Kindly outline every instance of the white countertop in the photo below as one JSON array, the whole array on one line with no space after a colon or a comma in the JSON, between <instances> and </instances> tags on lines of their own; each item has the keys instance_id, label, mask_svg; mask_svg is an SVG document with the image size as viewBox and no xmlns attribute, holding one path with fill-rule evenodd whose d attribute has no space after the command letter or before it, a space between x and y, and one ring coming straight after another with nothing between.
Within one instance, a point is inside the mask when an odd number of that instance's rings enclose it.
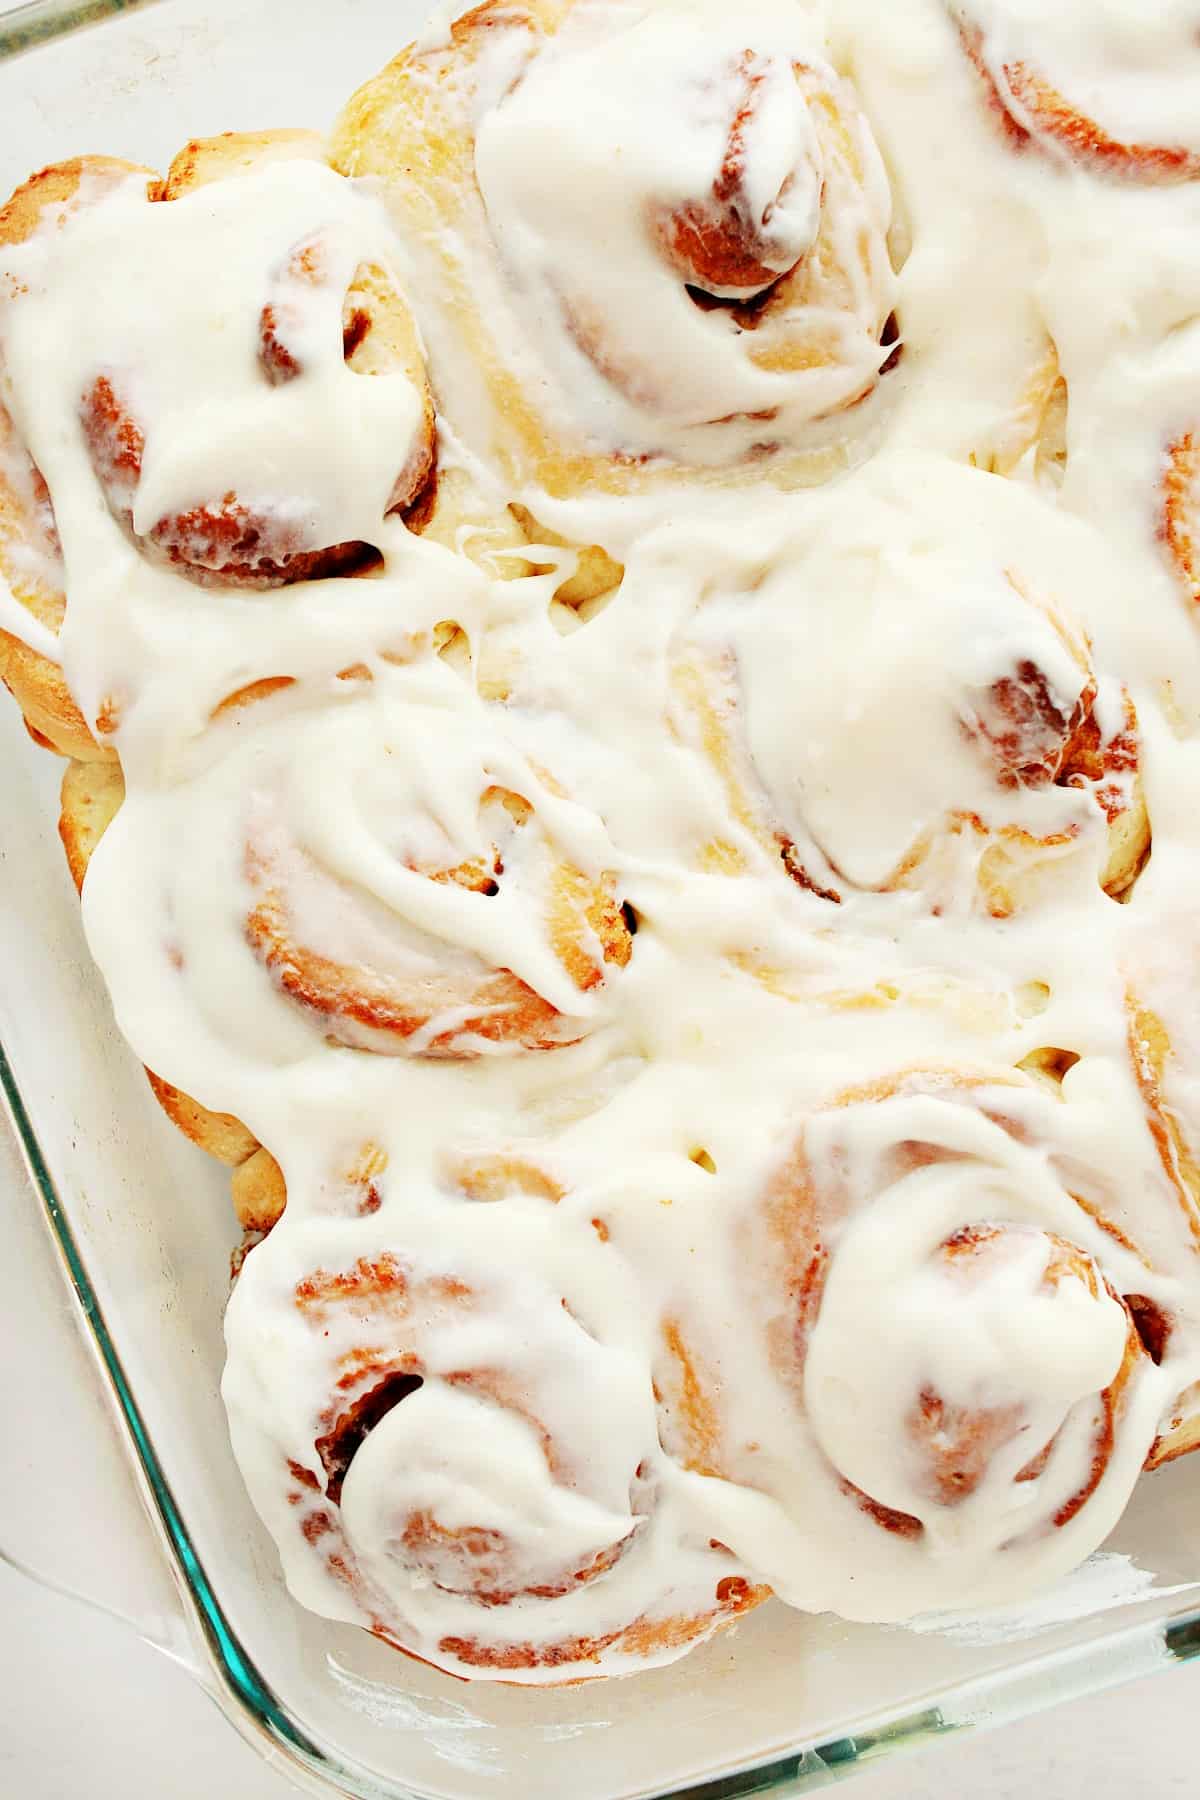
<instances>
[{"instance_id":1,"label":"white countertop","mask_svg":"<svg viewBox=\"0 0 1200 1800\"><path fill-rule=\"evenodd\" d=\"M284 1800L296 1791L278 1768L269 1767L243 1742L186 1674L135 1639L127 1628L0 1567L0 1615L6 1625L0 1641L0 1794L15 1800L208 1800ZM1196 1793L1195 1750L1190 1741L1200 1700L1200 1667L1169 1672L1105 1695L1074 1703L1023 1724L977 1735L920 1755L902 1756L851 1781L847 1800L1029 1800L1124 1800L1138 1794L1162 1800Z\"/></svg>"}]
</instances>

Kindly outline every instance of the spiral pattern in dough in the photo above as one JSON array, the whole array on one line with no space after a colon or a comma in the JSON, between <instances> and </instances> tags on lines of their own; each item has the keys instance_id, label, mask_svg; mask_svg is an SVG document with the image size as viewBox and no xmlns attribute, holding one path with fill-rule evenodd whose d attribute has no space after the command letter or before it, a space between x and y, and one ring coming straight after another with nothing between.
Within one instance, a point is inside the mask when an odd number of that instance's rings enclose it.
<instances>
[{"instance_id":1,"label":"spiral pattern in dough","mask_svg":"<svg viewBox=\"0 0 1200 1800\"><path fill-rule=\"evenodd\" d=\"M163 187L159 202L200 208L206 226L167 232L158 254L195 257L195 317L186 322L186 339L210 352L185 374L178 366L178 319L162 341L146 332L142 343L97 341L98 369L80 399L80 420L93 470L110 507L141 548L197 580L262 587L353 572L378 556L370 541L334 541L334 527L322 517L325 475L313 480L304 462L322 449L323 430L343 445L376 436L371 407L383 408L393 466L354 470L380 518L413 505L433 470L434 410L414 322L386 265L389 249L352 205L341 206L333 182L314 180L313 227L296 238L283 260L265 272L259 315L232 323L219 281L212 281L210 231L220 255L244 218L230 181L291 159L319 163L320 140L292 133L277 142L218 141L189 147ZM189 423L199 380L209 430L204 456L191 465ZM247 396L240 359L254 352L259 391ZM216 421L223 404L230 414L223 427Z\"/></svg>"},{"instance_id":2,"label":"spiral pattern in dough","mask_svg":"<svg viewBox=\"0 0 1200 1800\"><path fill-rule=\"evenodd\" d=\"M712 1387L705 1329L668 1339L658 1381L672 1403L664 1436L674 1454L767 1494L781 1510L773 1542L790 1547L775 1565L769 1552L754 1566L787 1599L790 1580L815 1585L821 1603L852 1617L878 1620L1013 1601L1076 1564L1106 1537L1157 1442L1163 1373L1171 1359L1176 1284L1145 1246L1178 1240L1177 1199L1160 1182L1139 1243L1125 1230L1129 1201L1088 1157L1087 1118L1046 1079L1013 1071L926 1068L906 1071L839 1094L810 1115L748 1212L739 1242L742 1286L760 1323L758 1391L726 1377L719 1406L702 1415L687 1403L689 1384ZM731 1514L719 1531L745 1555L752 1521ZM786 1422L760 1438L760 1420L778 1405ZM854 1549L835 1571L827 1562L833 1541Z\"/></svg>"},{"instance_id":3,"label":"spiral pattern in dough","mask_svg":"<svg viewBox=\"0 0 1200 1800\"><path fill-rule=\"evenodd\" d=\"M715 591L675 647L674 677L679 725L716 764L739 822L804 890L837 904L861 892L919 891L938 910L980 908L1006 917L1063 874L1062 860L1081 853L1093 859L1100 887L1113 896L1128 890L1149 852L1149 826L1139 772L1141 750L1135 708L1120 683L1096 669L1088 640L1057 603L1064 571L1082 587L1098 546L1067 530L1046 565L1021 545L1021 520L1036 509L1025 496L967 470L953 472L960 513L927 507L921 491L902 492L884 465L875 464L854 491L834 492L797 534L766 582L747 592L736 578ZM884 556L864 553L847 529L866 489L886 507L893 527Z\"/></svg>"},{"instance_id":4,"label":"spiral pattern in dough","mask_svg":"<svg viewBox=\"0 0 1200 1800\"><path fill-rule=\"evenodd\" d=\"M403 1248L374 1231L347 1265L344 1232L286 1220L245 1263L228 1314L229 1369L225 1386L235 1444L242 1449L260 1510L276 1524L291 1584L327 1610L331 1577L343 1611L405 1649L454 1673L534 1681L560 1680L667 1660L764 1598L727 1553L703 1541L679 1541L682 1519L672 1498L672 1472L658 1445L653 1398L641 1360L588 1327L613 1300L611 1275L567 1303L538 1221L500 1204L444 1214L416 1229L410 1212Z\"/></svg>"},{"instance_id":5,"label":"spiral pattern in dough","mask_svg":"<svg viewBox=\"0 0 1200 1800\"><path fill-rule=\"evenodd\" d=\"M456 1056L504 1046L540 1049L571 1041L585 1028L577 1014L608 973L628 962L632 947L610 869L585 874L554 836L598 840L593 822L576 819L552 782L473 722L398 713L382 740L369 735L380 719L374 708L316 727L312 761L301 784L286 778L283 793L260 790L248 828L246 870L254 900L246 922L247 942L286 995L314 1014L337 1040L366 1049ZM337 839L321 822L338 819Z\"/></svg>"},{"instance_id":6,"label":"spiral pattern in dough","mask_svg":"<svg viewBox=\"0 0 1200 1800\"><path fill-rule=\"evenodd\" d=\"M892 356L893 278L887 243L891 207L883 167L850 85L835 71L814 20L673 4L626 17L605 0L562 6L481 5L452 26L448 48L415 46L354 98L334 134L334 162L348 173L382 175L397 216L430 242L447 300L448 328L468 341L488 384L489 429L517 478L531 476L551 492L640 483L648 464L736 465L830 445ZM493 330L511 324L502 350Z\"/></svg>"},{"instance_id":7,"label":"spiral pattern in dough","mask_svg":"<svg viewBox=\"0 0 1200 1800\"><path fill-rule=\"evenodd\" d=\"M1194 94L1200 63L1194 10L1187 0L1171 0L1133 15L1106 0L1069 0L1050 9L1027 0L949 0L965 50L1010 141L1018 148L1031 144L1064 164L1079 166L1112 179L1157 184L1189 181L1200 177L1200 134L1195 125ZM1170 92L1161 78L1169 70Z\"/></svg>"}]
</instances>

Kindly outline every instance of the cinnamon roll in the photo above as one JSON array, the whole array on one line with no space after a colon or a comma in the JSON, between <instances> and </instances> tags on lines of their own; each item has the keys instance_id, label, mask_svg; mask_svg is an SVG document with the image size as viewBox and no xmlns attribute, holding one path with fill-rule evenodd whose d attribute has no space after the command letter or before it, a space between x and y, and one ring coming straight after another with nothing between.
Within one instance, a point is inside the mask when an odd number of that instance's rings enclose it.
<instances>
[{"instance_id":1,"label":"cinnamon roll","mask_svg":"<svg viewBox=\"0 0 1200 1800\"><path fill-rule=\"evenodd\" d=\"M519 7L490 0L451 25L446 43L413 45L351 100L333 134L333 162L347 174L382 177L398 222L429 258L428 298L441 297L432 342L466 348L478 377L473 398L488 420L481 446L517 484L532 480L553 494L638 485L665 465L763 472L764 458L797 472L807 451L823 469L896 350L887 181L866 120L814 23L764 11L732 20L717 7L673 4L621 11L607 0L547 0Z\"/></svg>"},{"instance_id":2,"label":"cinnamon roll","mask_svg":"<svg viewBox=\"0 0 1200 1800\"><path fill-rule=\"evenodd\" d=\"M364 540L325 542L338 528L321 517L326 471L306 488L302 475L294 491L269 492L278 447L295 434L310 435L314 408L336 415L339 393L346 393L347 428L365 407L357 428L370 430L377 396L387 422L393 466L368 473L385 479L380 516L414 506L433 471L434 408L414 322L383 259L387 248L363 241L361 233L325 223L316 212L312 232L294 244L283 262L270 272L256 321L245 321L255 335L260 391L248 396L241 361L226 375L227 346L198 318L187 338L211 408L225 389L232 411L228 443L206 451L217 468L226 450L236 476L221 470L209 492L203 474L186 469L186 406L195 399L181 391L177 342L131 366L127 345L108 353L80 399L80 421L91 465L109 507L145 554L164 559L191 579L265 587L349 572L373 560L375 548ZM300 132L259 139L235 135L190 144L169 171L158 198L167 203L291 158L320 161L320 138ZM159 458L157 495L153 470L146 472L147 433ZM215 339L216 353L204 368L197 353ZM343 369L366 378L361 388L340 378ZM334 363L328 345L336 336L341 355ZM213 303L200 287L200 313ZM184 470L169 470L177 456Z\"/></svg>"},{"instance_id":3,"label":"cinnamon roll","mask_svg":"<svg viewBox=\"0 0 1200 1800\"><path fill-rule=\"evenodd\" d=\"M59 514L68 506L67 561L85 562L101 587L106 576L88 491L99 493L115 524L146 561L201 583L253 589L362 570L378 562L378 525L389 512L415 517L434 474L434 417L419 339L392 269L391 236L380 216L321 163L318 137L292 131L196 141L183 152L165 180L112 159L88 158L46 169L17 192L0 214L0 377L0 573L30 620L0 637L1 670L40 741L80 758L108 757L121 712L120 696L106 692L86 721L60 663L66 605ZM73 349L56 381L15 380L59 326L74 347L80 322L72 315L80 265L89 270L89 358L77 393L58 392L79 359ZM289 217L308 222L274 267L257 214L272 205L280 232ZM154 300L164 265L170 269L170 310L156 311ZM259 291L246 300L247 266L259 264ZM332 432L344 445L335 464L325 452ZM521 538L510 522L505 541Z\"/></svg>"},{"instance_id":4,"label":"cinnamon roll","mask_svg":"<svg viewBox=\"0 0 1200 1800\"><path fill-rule=\"evenodd\" d=\"M633 947L611 846L598 816L566 797L552 775L525 756L493 712L472 699L459 679L438 664L382 671L375 681L352 683L341 705L297 711L286 694L256 702L229 748L191 781L146 804L128 828L173 848L158 864L164 889L147 896L145 931L163 946L164 972L185 1002L234 1046L247 1030L286 1058L327 1042L375 1053L439 1059L552 1048L577 1041L602 1017L606 991L630 959ZM233 904L214 916L200 900L216 871Z\"/></svg>"},{"instance_id":5,"label":"cinnamon roll","mask_svg":"<svg viewBox=\"0 0 1200 1800\"><path fill-rule=\"evenodd\" d=\"M284 1224L246 1259L227 1314L228 1363L223 1387L234 1440L257 1506L276 1534L292 1591L320 1613L365 1624L375 1635L456 1675L551 1684L668 1663L766 1597L733 1556L686 1531L674 1473L658 1442L653 1397L645 1369L602 1322L623 1307L613 1251L606 1251L584 1291L538 1219L500 1204L426 1213L421 1195L408 1193L405 1231L388 1234L388 1199L365 1237L325 1223Z\"/></svg>"},{"instance_id":6,"label":"cinnamon roll","mask_svg":"<svg viewBox=\"0 0 1200 1800\"><path fill-rule=\"evenodd\" d=\"M965 49L1003 131L1016 148L1031 146L1059 160L1115 179L1147 183L1176 183L1200 178L1200 128L1196 126L1194 98L1200 67L1195 12L1188 0L1175 0L1150 10L1076 0L1049 9L1032 0L948 0Z\"/></svg>"},{"instance_id":7,"label":"cinnamon roll","mask_svg":"<svg viewBox=\"0 0 1200 1800\"><path fill-rule=\"evenodd\" d=\"M113 762L95 766L85 761L72 761L66 767L60 793L59 833L75 889L81 893L89 864L101 839L119 810L125 794L125 784L119 765Z\"/></svg>"},{"instance_id":8,"label":"cinnamon roll","mask_svg":"<svg viewBox=\"0 0 1200 1800\"><path fill-rule=\"evenodd\" d=\"M264 808L250 825L246 869L254 901L246 922L247 943L286 995L318 1018L336 1040L376 1051L458 1056L476 1054L485 1047L549 1048L579 1035L570 1002L602 986L608 970L628 963L632 945L609 871L592 878L563 856L546 825L563 803L550 783L518 760L492 755L476 740L451 747L443 740L437 753L454 785L452 801L460 833L449 833L419 791L404 793L405 780L387 782L387 825L380 816L375 827L391 837L389 877L361 921L335 920L328 940L323 917L335 912L338 873L288 832L286 789L282 814L271 818ZM550 979L526 980L500 959L505 924L513 935L544 934L545 950L530 946ZM453 954L439 947L455 937L458 920L465 940L478 946ZM381 901L392 917L374 915Z\"/></svg>"},{"instance_id":9,"label":"cinnamon roll","mask_svg":"<svg viewBox=\"0 0 1200 1800\"><path fill-rule=\"evenodd\" d=\"M669 1447L769 1496L789 1516L757 1570L786 1600L799 1585L848 1617L878 1620L1013 1601L1082 1561L1110 1531L1155 1443L1156 1421L1172 1376L1171 1314L1179 1286L1131 1234L1165 1196L1119 1192L1114 1173L1088 1155L1093 1119L1051 1084L1012 1070L915 1068L843 1092L810 1114L745 1214L740 1261L761 1359L752 1361L753 1396L726 1363L720 1389L705 1377L703 1339L680 1355L681 1333L664 1340L659 1372ZM842 1577L813 1573L836 1541L845 1565ZM723 1527L722 1539L736 1549L750 1521ZM698 1385L723 1401L698 1410L692 1397ZM784 1429L766 1429L774 1408L786 1414Z\"/></svg>"},{"instance_id":10,"label":"cinnamon roll","mask_svg":"<svg viewBox=\"0 0 1200 1800\"><path fill-rule=\"evenodd\" d=\"M756 840L804 890L834 904L864 892L920 891L938 912L977 903L999 918L1034 900L1070 856L1089 856L1102 889L1117 898L1128 890L1149 851L1149 826L1139 773L1140 743L1134 703L1119 681L1096 669L1088 639L1059 606L1061 573L1087 546L1038 499L987 476L934 461L881 459L817 505L764 577L752 562L748 581L710 599L676 649L677 726L721 772L736 838ZM883 507L887 553L870 556L855 544L852 522L866 505Z\"/></svg>"}]
</instances>

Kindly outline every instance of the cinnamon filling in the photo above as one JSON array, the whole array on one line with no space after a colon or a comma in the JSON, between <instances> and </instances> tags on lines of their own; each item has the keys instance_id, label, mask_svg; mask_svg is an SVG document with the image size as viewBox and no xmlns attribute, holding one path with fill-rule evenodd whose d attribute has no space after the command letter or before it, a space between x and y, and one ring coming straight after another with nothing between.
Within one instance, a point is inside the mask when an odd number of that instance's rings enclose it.
<instances>
[{"instance_id":1,"label":"cinnamon filling","mask_svg":"<svg viewBox=\"0 0 1200 1800\"><path fill-rule=\"evenodd\" d=\"M422 1376L408 1371L398 1371L389 1375L357 1400L336 1422L330 1431L316 1440L315 1447L326 1473L326 1495L333 1504L340 1505L343 1483L355 1453L367 1436L392 1410L424 1385Z\"/></svg>"}]
</instances>

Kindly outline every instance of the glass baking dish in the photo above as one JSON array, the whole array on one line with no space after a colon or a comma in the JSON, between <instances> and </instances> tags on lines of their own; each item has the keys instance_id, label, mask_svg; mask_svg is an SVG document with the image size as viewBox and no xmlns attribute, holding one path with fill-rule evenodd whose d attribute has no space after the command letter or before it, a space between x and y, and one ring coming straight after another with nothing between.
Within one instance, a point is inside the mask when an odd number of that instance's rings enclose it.
<instances>
[{"instance_id":1,"label":"glass baking dish","mask_svg":"<svg viewBox=\"0 0 1200 1800\"><path fill-rule=\"evenodd\" d=\"M48 1225L146 1504L175 1578L182 1620L152 1634L198 1674L233 1723L314 1792L472 1800L505 1791L535 1800L638 1800L799 1793L847 1776L886 1754L1200 1656L1200 1457L1189 1458L1144 1481L1112 1545L1033 1620L916 1633L851 1626L769 1605L676 1666L620 1682L535 1691L462 1684L297 1608L284 1589L273 1549L249 1506L229 1448L219 1394L222 1308L236 1235L223 1172L179 1138L163 1120L114 1026L87 952L55 829L58 765L26 740L14 706L0 716L0 1070L9 1124L28 1179L9 1182L15 1242L36 1212ZM325 124L340 101L414 32L426 0L187 0L41 0L0 14L0 184L6 192L36 166L84 151L101 151L162 165L187 137L237 127ZM1121 1556L1158 1579L1138 1587ZM9 1367L29 1349L6 1344Z\"/></svg>"}]
</instances>

